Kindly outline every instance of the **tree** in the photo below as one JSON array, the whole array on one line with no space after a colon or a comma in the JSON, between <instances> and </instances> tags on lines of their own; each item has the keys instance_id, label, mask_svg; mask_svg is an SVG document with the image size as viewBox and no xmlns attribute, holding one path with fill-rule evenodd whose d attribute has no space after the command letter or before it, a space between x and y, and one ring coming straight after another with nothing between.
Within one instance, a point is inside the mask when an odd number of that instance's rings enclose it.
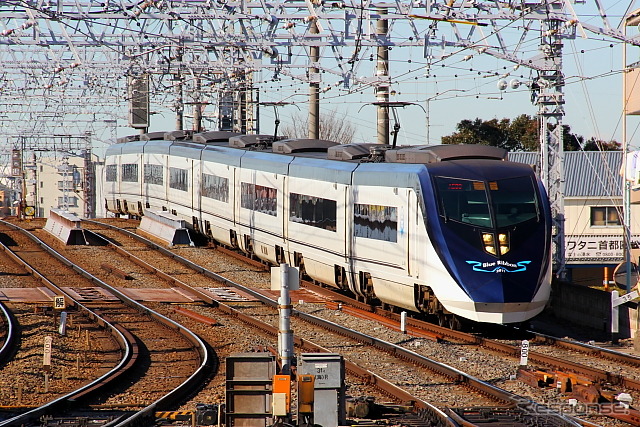
<instances>
[{"instance_id":1,"label":"tree","mask_svg":"<svg viewBox=\"0 0 640 427\"><path fill-rule=\"evenodd\" d=\"M480 144L494 146L506 149L510 151L538 151L540 143L539 132L539 123L538 118L523 114L512 120L505 118L500 120L494 119L484 121L478 118L474 120L462 120L456 126L457 132L451 135L442 137L442 144ZM612 141L606 141L590 138L585 144L583 136L573 134L569 125L563 124L562 133L564 151L595 151L599 150L606 151L621 150L620 142Z\"/></svg>"},{"instance_id":2,"label":"tree","mask_svg":"<svg viewBox=\"0 0 640 427\"><path fill-rule=\"evenodd\" d=\"M537 120L533 119L527 115L521 115L512 121L506 118L500 120L496 119L485 121L478 118L474 120L463 120L456 125L457 132L449 136L445 136L441 139L443 144L479 144L500 147L512 151L521 151L537 145Z\"/></svg>"},{"instance_id":3,"label":"tree","mask_svg":"<svg viewBox=\"0 0 640 427\"><path fill-rule=\"evenodd\" d=\"M622 149L622 147L620 143L614 140L608 141L599 140L592 137L584 144L583 150L588 151L618 151Z\"/></svg>"},{"instance_id":4,"label":"tree","mask_svg":"<svg viewBox=\"0 0 640 427\"><path fill-rule=\"evenodd\" d=\"M329 140L344 144L351 143L356 131L354 125L348 121L344 113L339 113L335 109L320 115L319 124L319 133L320 139ZM293 124L284 126L281 133L289 138L308 138L308 116L300 112L293 115L291 119Z\"/></svg>"}]
</instances>

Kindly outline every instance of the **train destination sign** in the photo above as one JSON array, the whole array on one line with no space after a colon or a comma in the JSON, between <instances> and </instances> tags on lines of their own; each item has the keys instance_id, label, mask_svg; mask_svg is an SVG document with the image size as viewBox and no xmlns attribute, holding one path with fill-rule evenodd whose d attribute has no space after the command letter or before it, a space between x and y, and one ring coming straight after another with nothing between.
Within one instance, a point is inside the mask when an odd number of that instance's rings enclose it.
<instances>
[{"instance_id":1,"label":"train destination sign","mask_svg":"<svg viewBox=\"0 0 640 427\"><path fill-rule=\"evenodd\" d=\"M618 263L622 261L624 256L624 240L622 235L565 235L565 245L566 263L580 264L598 262L605 262ZM632 248L640 248L640 235L635 234L631 236L631 244Z\"/></svg>"}]
</instances>

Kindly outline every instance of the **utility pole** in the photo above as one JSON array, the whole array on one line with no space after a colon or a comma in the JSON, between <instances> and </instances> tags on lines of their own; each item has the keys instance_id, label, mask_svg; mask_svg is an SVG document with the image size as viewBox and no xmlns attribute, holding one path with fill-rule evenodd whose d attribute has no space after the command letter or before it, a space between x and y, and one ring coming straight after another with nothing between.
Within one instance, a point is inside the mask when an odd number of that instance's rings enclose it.
<instances>
[{"instance_id":1,"label":"utility pole","mask_svg":"<svg viewBox=\"0 0 640 427\"><path fill-rule=\"evenodd\" d=\"M183 86L182 63L183 58L182 49L178 48L177 60L179 64L178 72L177 70L174 78L176 82L175 86L176 94L175 106L176 116L176 121L175 130L184 130L184 122L183 118L184 114Z\"/></svg>"},{"instance_id":2,"label":"utility pole","mask_svg":"<svg viewBox=\"0 0 640 427\"><path fill-rule=\"evenodd\" d=\"M96 210L95 189L94 185L95 177L94 170L95 166L92 160L92 156L91 133L85 133L85 148L82 152L82 156L84 160L84 169L83 184L82 188L84 196L84 218L96 218Z\"/></svg>"},{"instance_id":3,"label":"utility pole","mask_svg":"<svg viewBox=\"0 0 640 427\"><path fill-rule=\"evenodd\" d=\"M309 103L308 138L313 139L320 139L319 98L320 75L317 66L313 66L309 71ZM320 61L320 48L317 46L310 46L310 56L311 62L315 65ZM319 34L319 29L315 19L311 21L309 30L313 34Z\"/></svg>"},{"instance_id":4,"label":"utility pole","mask_svg":"<svg viewBox=\"0 0 640 427\"><path fill-rule=\"evenodd\" d=\"M542 21L542 33L540 49L544 55L544 62L546 66L540 71L538 77L532 84L533 100L537 105L540 129L541 157L541 177L549 196L552 220L552 235L554 250L553 258L554 268L557 277L564 279L566 275L564 198L565 188L563 136L564 96L563 92L564 78L562 71L562 42L561 38L562 22L554 19Z\"/></svg>"},{"instance_id":5,"label":"utility pole","mask_svg":"<svg viewBox=\"0 0 640 427\"><path fill-rule=\"evenodd\" d=\"M388 23L387 19L382 18L387 14L387 9L378 9L380 16L376 25L376 34L379 45L377 49L376 75L378 79L378 85L376 89L377 117L377 140L378 144L389 145L389 108L386 104L389 102L388 63L388 48L386 45L387 41ZM385 38L384 43L380 43L380 38Z\"/></svg>"},{"instance_id":6,"label":"utility pole","mask_svg":"<svg viewBox=\"0 0 640 427\"><path fill-rule=\"evenodd\" d=\"M193 119L192 128L195 134L202 131L202 119L201 115L202 107L202 103L200 102L201 84L200 78L196 76L195 81L195 88L193 96Z\"/></svg>"}]
</instances>

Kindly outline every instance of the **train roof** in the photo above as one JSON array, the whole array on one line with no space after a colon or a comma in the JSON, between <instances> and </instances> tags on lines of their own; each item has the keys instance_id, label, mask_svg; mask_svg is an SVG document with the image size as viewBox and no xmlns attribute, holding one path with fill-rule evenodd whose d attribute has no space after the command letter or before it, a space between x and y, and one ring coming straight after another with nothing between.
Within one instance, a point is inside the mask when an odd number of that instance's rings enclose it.
<instances>
[{"instance_id":1,"label":"train roof","mask_svg":"<svg viewBox=\"0 0 640 427\"><path fill-rule=\"evenodd\" d=\"M273 172L278 174L282 163L289 163L270 156L283 154L297 158L325 160L358 164L373 163L430 164L457 160L474 159L508 160L508 151L501 148L481 145L459 145L407 146L393 147L386 145L369 143L351 144L340 144L333 141L317 139L294 139L255 134L245 135L224 131L213 131L194 134L190 131L173 131L171 132L158 132L121 138L107 150L107 155L139 152L141 148L148 153L166 154L170 152L193 158L201 158L193 150L202 150L202 159L213 160L232 165L238 165L237 157L243 157L248 162L273 162ZM239 156L226 150L242 150L246 154ZM354 168L336 166L336 171L349 170ZM306 166L311 167L313 161Z\"/></svg>"}]
</instances>

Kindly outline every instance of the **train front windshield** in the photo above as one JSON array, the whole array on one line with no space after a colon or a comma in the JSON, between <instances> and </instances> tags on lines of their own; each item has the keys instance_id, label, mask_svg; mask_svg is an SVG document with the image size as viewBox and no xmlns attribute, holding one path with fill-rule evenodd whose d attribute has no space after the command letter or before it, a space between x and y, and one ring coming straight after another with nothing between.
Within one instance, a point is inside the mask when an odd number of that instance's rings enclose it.
<instances>
[{"instance_id":1,"label":"train front windshield","mask_svg":"<svg viewBox=\"0 0 640 427\"><path fill-rule=\"evenodd\" d=\"M439 213L447 221L454 221L475 226L497 229L511 226L536 218L540 215L534 183L529 176L520 177L490 181L479 181L442 177L435 177L439 198Z\"/></svg>"}]
</instances>

